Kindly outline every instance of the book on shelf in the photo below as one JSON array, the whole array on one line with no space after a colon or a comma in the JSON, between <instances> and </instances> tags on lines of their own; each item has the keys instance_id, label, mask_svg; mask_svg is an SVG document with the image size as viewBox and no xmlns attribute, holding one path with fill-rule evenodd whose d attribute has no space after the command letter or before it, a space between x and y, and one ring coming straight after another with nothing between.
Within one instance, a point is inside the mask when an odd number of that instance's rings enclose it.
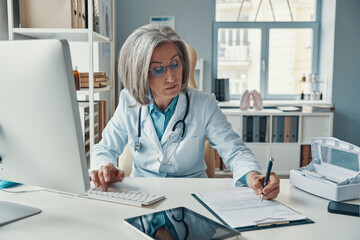
<instances>
[{"instance_id":1,"label":"book on shelf","mask_svg":"<svg viewBox=\"0 0 360 240\"><path fill-rule=\"evenodd\" d=\"M229 78L219 78L215 79L215 91L214 91L216 99L219 101L228 101L230 100L229 89Z\"/></svg>"},{"instance_id":2,"label":"book on shelf","mask_svg":"<svg viewBox=\"0 0 360 240\"><path fill-rule=\"evenodd\" d=\"M301 148L301 160L300 165L301 167L306 166L312 161L312 158L311 145L302 145Z\"/></svg>"},{"instance_id":3,"label":"book on shelf","mask_svg":"<svg viewBox=\"0 0 360 240\"><path fill-rule=\"evenodd\" d=\"M312 113L313 112L330 112L334 111L334 108L332 106L328 105L303 105L302 108L302 112Z\"/></svg>"},{"instance_id":4,"label":"book on shelf","mask_svg":"<svg viewBox=\"0 0 360 240\"><path fill-rule=\"evenodd\" d=\"M94 78L94 82L104 82L108 81L108 77L106 76L104 77L96 77ZM89 78L83 78L85 77L81 78L80 77L80 82L83 83L89 82Z\"/></svg>"},{"instance_id":5,"label":"book on shelf","mask_svg":"<svg viewBox=\"0 0 360 240\"><path fill-rule=\"evenodd\" d=\"M106 87L108 84L108 76L106 76L106 72L94 72L94 86L95 88ZM87 72L81 72L80 74L79 72L80 78L80 83L81 87L88 88L89 86L89 73Z\"/></svg>"},{"instance_id":6,"label":"book on shelf","mask_svg":"<svg viewBox=\"0 0 360 240\"><path fill-rule=\"evenodd\" d=\"M98 77L104 77L106 76L106 72L94 72L93 74L95 78ZM81 78L89 78L89 72L81 72L79 73L80 77Z\"/></svg>"},{"instance_id":7,"label":"book on shelf","mask_svg":"<svg viewBox=\"0 0 360 240\"><path fill-rule=\"evenodd\" d=\"M106 81L102 82L94 82L94 88L100 88L108 86L108 82ZM82 82L80 83L81 87L82 88L89 88L89 83L87 82Z\"/></svg>"}]
</instances>

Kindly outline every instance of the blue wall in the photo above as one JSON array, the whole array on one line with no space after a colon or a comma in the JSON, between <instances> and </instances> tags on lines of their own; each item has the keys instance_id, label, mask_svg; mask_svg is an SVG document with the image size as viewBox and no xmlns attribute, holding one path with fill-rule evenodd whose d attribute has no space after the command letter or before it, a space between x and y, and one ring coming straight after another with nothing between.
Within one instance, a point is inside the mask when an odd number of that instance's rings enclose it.
<instances>
[{"instance_id":1,"label":"blue wall","mask_svg":"<svg viewBox=\"0 0 360 240\"><path fill-rule=\"evenodd\" d=\"M213 1L209 0L183 0L179 1L171 0L122 0L116 2L116 54L117 56L122 45L126 39L136 28L149 23L149 16L175 16L175 29L184 41L193 46L196 50L199 58L204 58L204 91L211 92L211 68L212 46L212 21Z\"/></svg>"},{"instance_id":2,"label":"blue wall","mask_svg":"<svg viewBox=\"0 0 360 240\"><path fill-rule=\"evenodd\" d=\"M360 1L356 0L338 0L336 6L335 37L334 56L333 79L333 88L332 99L336 109L334 117L334 137L347 141L360 147L360 25Z\"/></svg>"}]
</instances>

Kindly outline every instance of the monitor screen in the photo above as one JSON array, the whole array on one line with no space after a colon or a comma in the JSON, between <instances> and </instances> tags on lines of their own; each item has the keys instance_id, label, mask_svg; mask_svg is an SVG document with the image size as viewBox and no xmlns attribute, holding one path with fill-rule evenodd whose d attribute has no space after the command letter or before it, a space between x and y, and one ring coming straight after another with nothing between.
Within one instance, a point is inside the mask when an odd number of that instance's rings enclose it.
<instances>
[{"instance_id":1,"label":"monitor screen","mask_svg":"<svg viewBox=\"0 0 360 240\"><path fill-rule=\"evenodd\" d=\"M17 40L15 41L0 41L0 67L1 71L0 94L0 179L33 185L73 193L83 193L90 188L88 169L86 161L84 144L83 140L70 53L67 41L63 40Z\"/></svg>"}]
</instances>

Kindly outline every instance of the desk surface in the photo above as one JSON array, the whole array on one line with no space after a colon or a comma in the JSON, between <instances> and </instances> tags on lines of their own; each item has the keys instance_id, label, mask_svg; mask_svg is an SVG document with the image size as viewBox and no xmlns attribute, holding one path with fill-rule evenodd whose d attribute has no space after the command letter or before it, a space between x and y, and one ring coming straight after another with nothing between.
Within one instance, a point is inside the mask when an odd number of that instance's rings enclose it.
<instances>
[{"instance_id":1,"label":"desk surface","mask_svg":"<svg viewBox=\"0 0 360 240\"><path fill-rule=\"evenodd\" d=\"M4 200L39 208L43 211L40 214L18 221L0 227L0 239L62 239L111 239L117 236L121 239L139 239L139 235L123 223L123 219L134 216L180 206L185 206L214 220L219 221L196 200L190 194L196 191L214 191L234 188L232 180L228 178L220 179L202 179L146 178L125 178L124 182L120 184L125 188L137 190L143 190L147 189L164 195L168 198L148 207L140 208L75 197L44 191L13 194L0 191L0 200ZM281 179L281 190L277 200L313 220L315 224L309 224L244 232L241 239L328 239L359 239L360 233L360 218L349 216L327 213L328 200L320 198L304 192L292 186L287 179ZM10 189L13 191L35 189L30 186L21 186ZM359 204L360 199L351 202Z\"/></svg>"}]
</instances>

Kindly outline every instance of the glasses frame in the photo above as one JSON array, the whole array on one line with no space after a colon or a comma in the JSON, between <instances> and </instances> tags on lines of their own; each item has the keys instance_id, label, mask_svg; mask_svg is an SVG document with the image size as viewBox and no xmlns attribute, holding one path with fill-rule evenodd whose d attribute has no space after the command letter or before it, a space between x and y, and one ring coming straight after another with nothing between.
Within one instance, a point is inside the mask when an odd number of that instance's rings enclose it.
<instances>
[{"instance_id":1,"label":"glasses frame","mask_svg":"<svg viewBox=\"0 0 360 240\"><path fill-rule=\"evenodd\" d=\"M153 69L148 71L149 75L150 75L155 78L159 78L164 76L167 72L169 70L167 70L168 68L173 72L179 71L184 69L185 60L179 57L179 59L175 59L171 61L170 62L167 66L159 65L156 67L161 67L165 68L165 69L164 73L162 73L159 75L154 74L153 71L154 71ZM178 68L180 69L173 69L171 68L171 64L175 61L176 61L179 60L181 64L182 65Z\"/></svg>"}]
</instances>

